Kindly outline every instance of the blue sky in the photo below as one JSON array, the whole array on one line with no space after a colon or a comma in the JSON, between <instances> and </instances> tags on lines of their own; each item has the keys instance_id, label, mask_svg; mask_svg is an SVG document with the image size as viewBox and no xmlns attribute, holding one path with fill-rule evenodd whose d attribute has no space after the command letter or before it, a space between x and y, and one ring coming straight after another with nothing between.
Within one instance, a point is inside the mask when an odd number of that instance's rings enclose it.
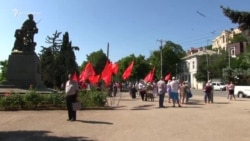
<instances>
[{"instance_id":1,"label":"blue sky","mask_svg":"<svg viewBox=\"0 0 250 141\"><path fill-rule=\"evenodd\" d=\"M79 65L86 60L86 55L101 49L106 53L108 41L110 45L109 58L114 62L131 54L139 55L143 55L147 58L153 50L158 50L160 45L159 39L169 40L182 46L185 51L193 47L198 47L207 45L224 30L237 27L237 24L231 23L230 19L224 16L220 7L222 6L241 11L249 11L250 0L70 0L2 0L0 7L0 17L1 21L0 32L0 61L8 59L15 40L14 34L16 29L20 28L22 24L27 18L27 13L32 13L39 29L39 33L35 35L35 42L37 42L36 53L40 53L42 46L50 46L44 42L47 37L52 35L56 30L63 33L68 32L73 46L80 46L80 51L75 52L78 64ZM19 12L15 15L14 13L15 9Z\"/></svg>"}]
</instances>

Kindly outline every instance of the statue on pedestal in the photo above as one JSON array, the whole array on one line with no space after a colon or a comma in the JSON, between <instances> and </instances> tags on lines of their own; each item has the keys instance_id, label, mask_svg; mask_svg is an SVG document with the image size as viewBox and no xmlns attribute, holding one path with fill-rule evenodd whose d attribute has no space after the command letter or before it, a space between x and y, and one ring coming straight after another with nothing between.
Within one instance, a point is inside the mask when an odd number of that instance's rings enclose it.
<instances>
[{"instance_id":1,"label":"statue on pedestal","mask_svg":"<svg viewBox=\"0 0 250 141\"><path fill-rule=\"evenodd\" d=\"M23 24L21 28L22 29L17 29L15 32L15 36L16 38L12 52L34 52L36 44L34 41L34 36L37 32L38 34L38 28L36 27L36 23L33 19L33 15L29 13L28 18Z\"/></svg>"}]
</instances>

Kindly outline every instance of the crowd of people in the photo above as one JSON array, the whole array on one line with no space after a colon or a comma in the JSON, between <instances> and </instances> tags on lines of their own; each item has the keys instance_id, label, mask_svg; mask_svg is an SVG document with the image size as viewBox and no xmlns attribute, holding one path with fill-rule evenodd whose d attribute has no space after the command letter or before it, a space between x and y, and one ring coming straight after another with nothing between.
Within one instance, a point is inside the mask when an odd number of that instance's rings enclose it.
<instances>
[{"instance_id":1,"label":"crowd of people","mask_svg":"<svg viewBox=\"0 0 250 141\"><path fill-rule=\"evenodd\" d=\"M165 107L164 104L165 95L168 99L168 103L172 103L173 108L174 107L177 105L179 107L181 107L182 104L186 104L188 103L188 99L190 98L192 94L190 88L187 83L186 81L179 82L175 77L172 77L172 79L167 81L165 81L163 77L160 80L151 82L145 82L145 81L141 79L138 83L133 84L129 84L130 92L130 96L131 94L132 98L136 98L135 93L138 93L141 98L142 101L149 101L149 100L153 101L155 99L153 98L159 97L159 108Z\"/></svg>"},{"instance_id":2,"label":"crowd of people","mask_svg":"<svg viewBox=\"0 0 250 141\"><path fill-rule=\"evenodd\" d=\"M136 92L140 96L142 101L149 101L147 100L152 99L151 96L153 96L153 100L155 97L159 97L159 108L164 107L163 102L166 95L168 103L172 103L173 108L177 105L179 107L180 107L184 104L188 104L188 100L192 97L192 93L190 87L186 81L181 81L181 82L174 77L171 78L173 79L166 81L162 78L160 80L151 82L145 82L144 80L140 80L138 83L132 84L129 85L130 90L130 94L132 98L136 98ZM205 84L203 89L204 93L204 102L205 104L209 104L214 103L214 90L213 85L211 80L208 80ZM234 93L234 85L233 81L229 81L226 87L227 94L228 94L227 98L230 100L236 100Z\"/></svg>"},{"instance_id":3,"label":"crowd of people","mask_svg":"<svg viewBox=\"0 0 250 141\"><path fill-rule=\"evenodd\" d=\"M136 93L140 96L142 101L150 101L148 100L154 101L154 98L159 97L159 108L161 108L165 107L164 104L165 95L167 95L168 100L168 103L172 103L172 107L182 107L183 104L188 104L189 98L193 97L192 96L192 93L190 87L186 81L181 81L181 82L174 77L173 76L171 80L165 81L163 77L160 80L151 82L146 82L142 79L137 83L134 84L130 83L128 84L130 94L132 98L136 98ZM68 115L68 120L73 121L77 120L76 119L76 113L77 112L72 109L72 103L76 102L78 90L82 88L87 89L85 90L90 89L90 85L88 83L80 84L80 87L77 82L73 80L73 78L71 74L69 74L68 79L65 86L66 99L67 103ZM207 80L209 81L204 85L204 103L206 104L210 104L214 102L214 96L213 98L214 92L213 86L211 80ZM109 88L109 95L107 96L114 97L115 97L118 92L118 91L122 92L122 84L119 82L112 82ZM231 81L226 85L226 90L228 94L227 98L230 100L236 100L235 96L234 95L234 85L233 81ZM100 90L101 88L101 84L97 84L97 91L100 86Z\"/></svg>"}]
</instances>

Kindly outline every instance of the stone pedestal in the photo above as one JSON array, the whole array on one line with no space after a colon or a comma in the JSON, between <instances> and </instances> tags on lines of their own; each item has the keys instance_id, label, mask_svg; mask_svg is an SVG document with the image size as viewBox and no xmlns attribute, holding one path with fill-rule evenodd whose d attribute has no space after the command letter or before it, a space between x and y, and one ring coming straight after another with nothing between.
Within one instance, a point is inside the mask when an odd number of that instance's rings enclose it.
<instances>
[{"instance_id":1,"label":"stone pedestal","mask_svg":"<svg viewBox=\"0 0 250 141\"><path fill-rule=\"evenodd\" d=\"M41 74L40 61L38 57L35 52L32 52L28 53L12 53L9 57L8 61L7 78L7 84L10 85L14 85L14 87L21 88L29 88L31 84L32 86L33 84L33 88L44 88L43 84L41 80Z\"/></svg>"}]
</instances>

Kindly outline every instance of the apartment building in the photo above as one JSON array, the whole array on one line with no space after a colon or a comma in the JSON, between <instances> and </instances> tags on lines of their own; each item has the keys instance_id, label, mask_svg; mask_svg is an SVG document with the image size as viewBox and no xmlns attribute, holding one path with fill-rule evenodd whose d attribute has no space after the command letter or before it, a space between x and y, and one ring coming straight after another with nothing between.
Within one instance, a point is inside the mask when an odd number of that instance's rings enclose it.
<instances>
[{"instance_id":1,"label":"apartment building","mask_svg":"<svg viewBox=\"0 0 250 141\"><path fill-rule=\"evenodd\" d=\"M237 28L238 29L224 30L223 30L221 34L213 40L212 41L212 49L224 50L226 51L227 49L228 51L227 46L230 42L230 38L231 39L236 35L242 33L242 31L241 30Z\"/></svg>"}]
</instances>

